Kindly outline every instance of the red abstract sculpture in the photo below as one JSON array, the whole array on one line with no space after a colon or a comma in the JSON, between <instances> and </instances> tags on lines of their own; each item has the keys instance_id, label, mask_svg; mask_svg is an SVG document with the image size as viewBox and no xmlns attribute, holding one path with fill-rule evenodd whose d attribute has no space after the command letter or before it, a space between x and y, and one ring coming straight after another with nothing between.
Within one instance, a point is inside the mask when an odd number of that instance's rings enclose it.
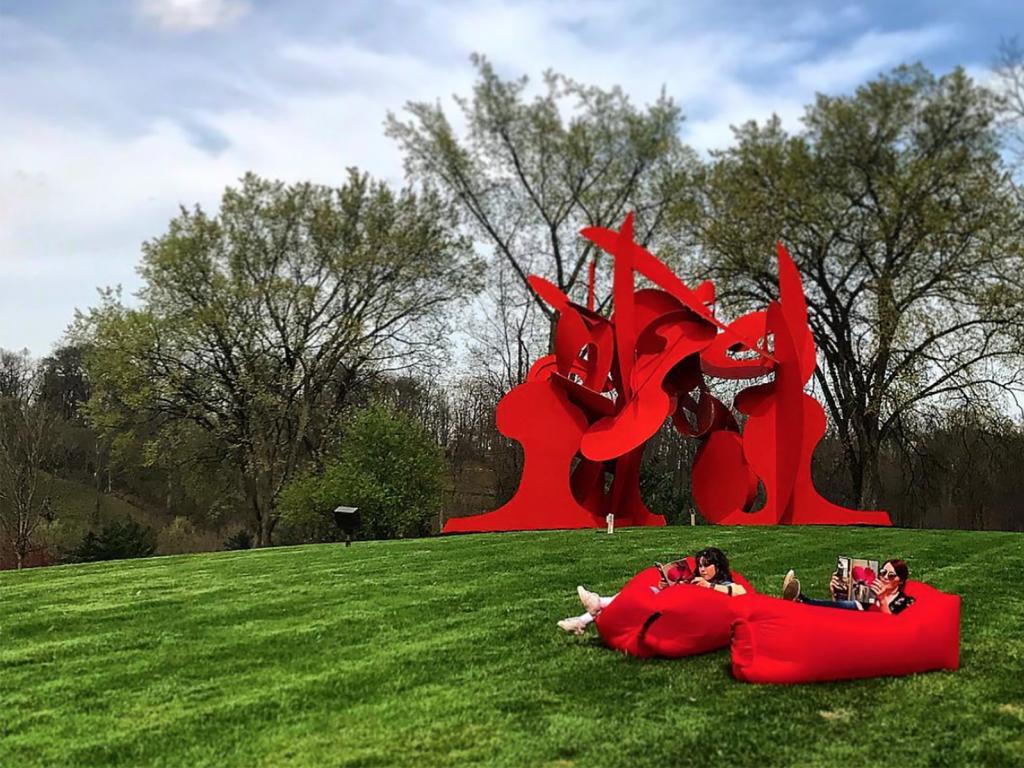
<instances>
[{"instance_id":1,"label":"red abstract sculpture","mask_svg":"<svg viewBox=\"0 0 1024 768\"><path fill-rule=\"evenodd\" d=\"M465 532L603 527L606 515L614 514L617 526L664 525L664 518L649 511L640 496L639 475L644 445L670 417L679 432L702 442L691 470L695 506L709 522L723 524L892 524L887 513L846 509L819 496L811 479L811 455L825 431L824 410L804 389L816 367L816 347L808 324L806 302L798 271L784 246L778 245L779 299L726 325L713 315L714 286L706 281L695 290L686 286L665 264L633 240L633 214L628 215L620 231L594 227L580 233L614 258L613 316L607 319L593 310L593 269L586 307L574 303L551 282L533 275L528 280L533 290L559 314L553 353L536 361L525 382L504 396L496 411L499 431L523 445L525 460L519 488L509 503L491 512L448 520L444 532ZM730 408L710 393L705 377L732 379L772 378L742 390L733 401L736 410L747 417L742 431ZM659 287L635 290L637 272ZM759 510L751 509L763 484L766 501Z\"/></svg>"}]
</instances>

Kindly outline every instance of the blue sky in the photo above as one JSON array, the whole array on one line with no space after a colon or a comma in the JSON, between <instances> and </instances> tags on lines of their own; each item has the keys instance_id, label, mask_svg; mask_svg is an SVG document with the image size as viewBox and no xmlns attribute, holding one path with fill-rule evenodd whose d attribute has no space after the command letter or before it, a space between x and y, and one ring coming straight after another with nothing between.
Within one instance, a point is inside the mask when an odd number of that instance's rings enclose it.
<instances>
[{"instance_id":1,"label":"blue sky","mask_svg":"<svg viewBox=\"0 0 1024 768\"><path fill-rule=\"evenodd\" d=\"M663 85L687 115L682 137L702 151L730 143L729 125L778 113L792 130L815 92L842 93L902 62L921 61L938 73L960 64L982 80L1002 38L1024 34L1024 4L1011 0L966 3L712 2L649 3L582 2L560 5L544 2L259 2L255 0L61 0L42 2L0 0L0 336L0 346L46 354L59 339L76 308L95 304L97 286L122 284L128 292L139 285L135 272L141 242L162 232L180 204L215 207L221 191L247 170L282 179L338 183L351 164L398 184L402 181L401 158L381 128L386 114L409 100L440 100L451 109L451 94L468 92L473 79L469 53L484 52L505 76L538 75L549 67L593 85L620 84L639 103L650 101Z\"/></svg>"}]
</instances>

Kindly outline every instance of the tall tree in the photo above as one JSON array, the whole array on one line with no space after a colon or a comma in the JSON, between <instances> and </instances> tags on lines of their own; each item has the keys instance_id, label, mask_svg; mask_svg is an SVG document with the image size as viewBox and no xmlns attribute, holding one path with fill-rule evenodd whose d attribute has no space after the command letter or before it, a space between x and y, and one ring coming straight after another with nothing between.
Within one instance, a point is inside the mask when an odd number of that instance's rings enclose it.
<instances>
[{"instance_id":1,"label":"tall tree","mask_svg":"<svg viewBox=\"0 0 1024 768\"><path fill-rule=\"evenodd\" d=\"M449 208L434 194L397 193L353 170L344 186L334 189L305 183L288 186L249 175L223 194L219 214L211 217L199 208L181 211L165 235L144 244L138 307L128 307L109 291L100 306L79 317L77 335L90 346L86 364L93 390L89 408L95 422L106 431L151 430L166 453L197 443L179 438L197 428L213 439L205 442L214 466L232 460L240 469L241 490L253 514L259 545L269 545L277 518L277 496L310 452L316 450L322 431L365 374L431 363L442 355L448 331L447 306L475 289L478 272L464 240L454 235Z\"/></svg>"},{"instance_id":2,"label":"tall tree","mask_svg":"<svg viewBox=\"0 0 1024 768\"><path fill-rule=\"evenodd\" d=\"M39 528L53 513L50 496L51 473L57 454L57 415L38 397L39 371L26 354L11 354L0 350L0 357L11 365L4 365L4 389L0 396L0 531L15 554L17 568L21 568L36 543L35 536Z\"/></svg>"},{"instance_id":3,"label":"tall tree","mask_svg":"<svg viewBox=\"0 0 1024 768\"><path fill-rule=\"evenodd\" d=\"M578 301L585 301L588 263L601 253L577 234L585 226L618 226L628 211L636 212L637 241L667 249L671 243L665 225L666 213L692 181L697 157L679 140L680 109L664 94L653 104L640 111L617 86L609 90L586 86L551 72L545 73L543 92L530 101L527 96L528 79L502 80L484 56L473 56L479 76L471 97L456 99L466 124L466 134L459 137L439 104L411 103L406 106L407 122L389 114L387 131L402 147L409 176L441 190L456 203L472 237L493 249L494 256L511 272L519 295L537 303L539 320L551 322L555 313L529 290L525 280L530 273L542 274ZM506 329L500 329L494 343L502 344ZM605 305L610 297L605 290L597 299Z\"/></svg>"},{"instance_id":4,"label":"tall tree","mask_svg":"<svg viewBox=\"0 0 1024 768\"><path fill-rule=\"evenodd\" d=\"M854 496L864 508L876 507L880 495L879 452L926 405L974 398L993 399L1022 384L1019 363L1023 305L1020 280L1022 219L999 154L992 95L958 69L938 79L919 66L898 69L842 97L821 96L806 110L804 131L789 136L775 117L763 125L749 123L736 131L736 145L717 154L707 176L700 212L688 218L724 300L739 309L763 304L777 295L772 242L782 237L795 257L808 294L809 316L821 356L815 378L845 451Z\"/></svg>"},{"instance_id":5,"label":"tall tree","mask_svg":"<svg viewBox=\"0 0 1024 768\"><path fill-rule=\"evenodd\" d=\"M80 407L89 400L90 390L84 366L82 349L74 345L63 345L41 361L40 398L67 421L78 421Z\"/></svg>"},{"instance_id":6,"label":"tall tree","mask_svg":"<svg viewBox=\"0 0 1024 768\"><path fill-rule=\"evenodd\" d=\"M26 398L30 396L35 373L35 364L27 349L15 351L0 348L0 398Z\"/></svg>"}]
</instances>

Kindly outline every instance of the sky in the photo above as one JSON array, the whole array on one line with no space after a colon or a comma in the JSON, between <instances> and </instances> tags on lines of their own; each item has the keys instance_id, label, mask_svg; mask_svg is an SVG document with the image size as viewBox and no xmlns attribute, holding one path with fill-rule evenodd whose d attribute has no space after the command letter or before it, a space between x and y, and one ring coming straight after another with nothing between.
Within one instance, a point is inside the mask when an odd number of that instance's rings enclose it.
<instances>
[{"instance_id":1,"label":"sky","mask_svg":"<svg viewBox=\"0 0 1024 768\"><path fill-rule=\"evenodd\" d=\"M801 113L817 92L840 94L900 64L918 61L940 74L959 64L984 81L1001 40L1024 33L1024 5L1017 0L950 2L742 2L691 0L675 3L572 2L336 2L229 0L0 0L0 347L46 355L58 344L76 309L94 306L99 287L122 285L128 295L140 285L136 272L142 242L162 234L181 205L215 210L222 191L246 172L287 180L339 185L352 165L399 186L403 181L401 154L382 128L388 110L400 113L406 101L438 101L452 113L454 94L468 94L475 78L469 55L483 52L504 77L530 76L535 83L548 68L597 86L621 85L637 104L650 103L664 86L686 114L681 137L702 152L731 143L730 125L779 114L786 129L799 130Z\"/></svg>"}]
</instances>

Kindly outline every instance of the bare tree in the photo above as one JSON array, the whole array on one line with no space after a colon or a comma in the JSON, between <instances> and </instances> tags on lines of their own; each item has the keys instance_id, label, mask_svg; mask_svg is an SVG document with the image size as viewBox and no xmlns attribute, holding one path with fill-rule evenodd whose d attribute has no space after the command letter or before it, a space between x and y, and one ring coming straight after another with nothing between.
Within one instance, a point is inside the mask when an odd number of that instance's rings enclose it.
<instances>
[{"instance_id":1,"label":"bare tree","mask_svg":"<svg viewBox=\"0 0 1024 768\"><path fill-rule=\"evenodd\" d=\"M514 278L503 289L535 303L546 334L551 337L554 311L531 292L525 280L532 272L551 279L563 292L583 302L589 261L602 259L599 249L577 235L586 226L618 227L627 211L635 211L637 241L667 249L670 243L665 215L691 185L698 162L695 154L679 141L680 109L664 94L644 110L637 109L617 86L609 90L585 86L550 71L544 74L544 92L531 102L526 99L527 78L503 81L483 56L472 57L480 75L471 98L456 99L467 124L467 135L459 138L439 104L411 103L405 107L412 119L406 123L390 114L387 132L401 144L409 177L441 190L456 203L474 239L487 245ZM605 269L599 302L607 305L609 280Z\"/></svg>"},{"instance_id":2,"label":"bare tree","mask_svg":"<svg viewBox=\"0 0 1024 768\"><path fill-rule=\"evenodd\" d=\"M15 355L0 351L4 362L4 393L0 398L0 529L15 555L17 567L22 568L27 557L36 544L35 537L40 526L53 517L50 494L51 474L57 451L57 415L38 398L39 377L27 354ZM17 365L6 365L15 358L19 358Z\"/></svg>"},{"instance_id":3,"label":"bare tree","mask_svg":"<svg viewBox=\"0 0 1024 768\"><path fill-rule=\"evenodd\" d=\"M545 352L547 343L546 325L536 320L543 317L535 301L524 294L514 274L505 265L496 265L491 272L493 278L485 287L474 306L475 321L469 324L467 352L471 373L474 378L488 383L495 398L499 398L515 386L525 381L532 362Z\"/></svg>"},{"instance_id":4,"label":"bare tree","mask_svg":"<svg viewBox=\"0 0 1024 768\"><path fill-rule=\"evenodd\" d=\"M0 349L0 398L23 398L27 397L34 378L34 365L28 350L15 351Z\"/></svg>"}]
</instances>

